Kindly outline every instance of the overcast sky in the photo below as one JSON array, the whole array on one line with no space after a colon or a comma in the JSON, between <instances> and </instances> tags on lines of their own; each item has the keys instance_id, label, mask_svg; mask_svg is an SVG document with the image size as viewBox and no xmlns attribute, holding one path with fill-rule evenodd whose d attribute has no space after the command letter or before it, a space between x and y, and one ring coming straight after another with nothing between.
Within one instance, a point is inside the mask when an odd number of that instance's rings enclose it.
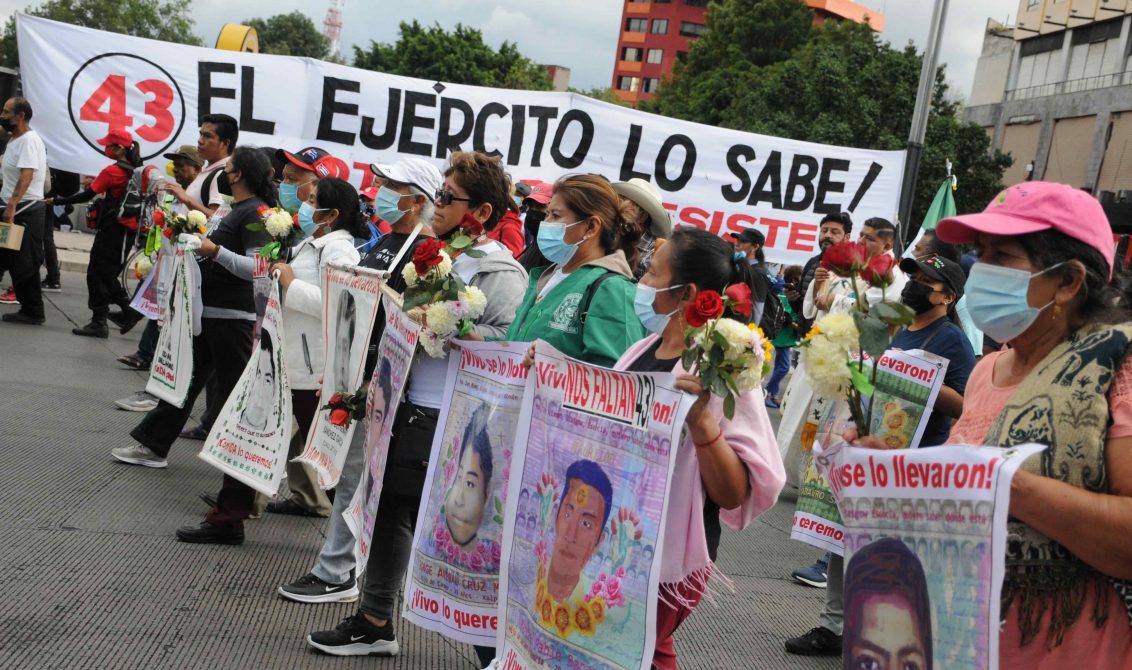
<instances>
[{"instance_id":1,"label":"overcast sky","mask_svg":"<svg viewBox=\"0 0 1132 670\"><path fill-rule=\"evenodd\" d=\"M572 69L572 85L579 88L610 85L622 10L622 0L568 0L546 3L523 0L414 0L410 2L346 0L343 16L343 51L351 55L350 45L366 46L371 39L388 43L396 40L398 22L416 19L424 23L438 22L447 29L460 22L482 30L487 41L496 46L506 39L516 42L523 53L539 62L560 64ZM1019 0L939 0L950 2L941 60L948 65L949 78L958 94L968 95L988 16L1001 21L1016 14ZM328 2L311 0L274 0L270 3L241 0L193 0L191 4L197 32L210 45L224 23L265 16L265 12L286 13L296 9L308 14L321 28ZM858 0L863 4L884 13L887 21L882 37L899 47L911 40L922 48L928 31L932 0ZM27 6L28 0L0 0L0 10L11 12Z\"/></svg>"}]
</instances>

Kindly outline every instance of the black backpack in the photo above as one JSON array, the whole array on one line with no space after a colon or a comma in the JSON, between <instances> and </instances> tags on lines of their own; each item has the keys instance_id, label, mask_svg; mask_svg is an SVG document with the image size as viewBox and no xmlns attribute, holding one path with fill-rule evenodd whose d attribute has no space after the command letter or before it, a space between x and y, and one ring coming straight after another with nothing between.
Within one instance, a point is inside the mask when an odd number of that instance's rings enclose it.
<instances>
[{"instance_id":1,"label":"black backpack","mask_svg":"<svg viewBox=\"0 0 1132 670\"><path fill-rule=\"evenodd\" d=\"M774 340L780 331L788 325L789 318L778 296L773 290L773 286L769 286L762 316L759 326L768 340Z\"/></svg>"}]
</instances>

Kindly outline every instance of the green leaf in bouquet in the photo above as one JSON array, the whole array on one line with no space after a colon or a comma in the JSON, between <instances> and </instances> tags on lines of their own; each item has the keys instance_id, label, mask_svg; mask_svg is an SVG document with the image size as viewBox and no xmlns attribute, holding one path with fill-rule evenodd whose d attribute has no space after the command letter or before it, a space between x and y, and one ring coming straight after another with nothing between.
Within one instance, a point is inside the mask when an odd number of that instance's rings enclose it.
<instances>
[{"instance_id":1,"label":"green leaf in bouquet","mask_svg":"<svg viewBox=\"0 0 1132 670\"><path fill-rule=\"evenodd\" d=\"M468 319L465 319L460 322L457 333L459 337L463 337L468 335L474 328L474 324L472 320Z\"/></svg>"},{"instance_id":2,"label":"green leaf in bouquet","mask_svg":"<svg viewBox=\"0 0 1132 670\"><path fill-rule=\"evenodd\" d=\"M453 274L449 278L451 283L451 287L449 295L454 299L458 293L466 288L466 284L459 275Z\"/></svg>"},{"instance_id":3,"label":"green leaf in bouquet","mask_svg":"<svg viewBox=\"0 0 1132 670\"><path fill-rule=\"evenodd\" d=\"M692 370L698 355L698 348L694 347L690 347L684 351L681 357L681 364L684 369L690 371Z\"/></svg>"},{"instance_id":4,"label":"green leaf in bouquet","mask_svg":"<svg viewBox=\"0 0 1132 670\"><path fill-rule=\"evenodd\" d=\"M874 305L870 310L870 317L874 315L885 323L891 326L906 326L912 323L915 312L909 307L900 303L894 302L882 302Z\"/></svg>"},{"instance_id":5,"label":"green leaf in bouquet","mask_svg":"<svg viewBox=\"0 0 1132 670\"><path fill-rule=\"evenodd\" d=\"M853 311L853 317L857 327L860 348L874 360L880 357L887 348L890 342L888 325L878 317L872 314L866 315L858 311Z\"/></svg>"},{"instance_id":6,"label":"green leaf in bouquet","mask_svg":"<svg viewBox=\"0 0 1132 670\"><path fill-rule=\"evenodd\" d=\"M264 232L266 229L263 223L250 223L245 226L248 231L255 232Z\"/></svg>"},{"instance_id":7,"label":"green leaf in bouquet","mask_svg":"<svg viewBox=\"0 0 1132 670\"><path fill-rule=\"evenodd\" d=\"M462 253L472 258L481 258L487 255L486 252L477 249L469 248Z\"/></svg>"},{"instance_id":8,"label":"green leaf in bouquet","mask_svg":"<svg viewBox=\"0 0 1132 670\"><path fill-rule=\"evenodd\" d=\"M709 363L714 366L718 366L723 363L725 357L724 348L713 347L708 354Z\"/></svg>"},{"instance_id":9,"label":"green leaf in bouquet","mask_svg":"<svg viewBox=\"0 0 1132 670\"><path fill-rule=\"evenodd\" d=\"M711 340L719 347L724 350L726 349L728 344L726 339L724 335L717 330L713 330L711 336Z\"/></svg>"},{"instance_id":10,"label":"green leaf in bouquet","mask_svg":"<svg viewBox=\"0 0 1132 670\"><path fill-rule=\"evenodd\" d=\"M724 397L723 408L725 417L729 420L734 419L735 409L735 397L729 393Z\"/></svg>"},{"instance_id":11,"label":"green leaf in bouquet","mask_svg":"<svg viewBox=\"0 0 1132 670\"><path fill-rule=\"evenodd\" d=\"M722 376L718 375L714 377L711 386L711 392L719 397L724 398L730 394L730 390L728 387L726 382Z\"/></svg>"},{"instance_id":12,"label":"green leaf in bouquet","mask_svg":"<svg viewBox=\"0 0 1132 670\"><path fill-rule=\"evenodd\" d=\"M404 295L402 309L406 312L414 308L427 304L431 301L431 293L424 291L415 291L411 292L407 290Z\"/></svg>"},{"instance_id":13,"label":"green leaf in bouquet","mask_svg":"<svg viewBox=\"0 0 1132 670\"><path fill-rule=\"evenodd\" d=\"M870 381L867 371L862 371L858 365L853 364L849 364L849 368L851 373L851 381L853 386L861 395L871 397L876 389Z\"/></svg>"},{"instance_id":14,"label":"green leaf in bouquet","mask_svg":"<svg viewBox=\"0 0 1132 670\"><path fill-rule=\"evenodd\" d=\"M730 372L724 370L720 370L720 377L725 383L728 389L733 393L738 394L739 392L734 375Z\"/></svg>"},{"instance_id":15,"label":"green leaf in bouquet","mask_svg":"<svg viewBox=\"0 0 1132 670\"><path fill-rule=\"evenodd\" d=\"M448 246L457 250L461 250L471 246L472 242L473 242L471 238L462 234L455 237L448 242Z\"/></svg>"},{"instance_id":16,"label":"green leaf in bouquet","mask_svg":"<svg viewBox=\"0 0 1132 670\"><path fill-rule=\"evenodd\" d=\"M718 368L712 367L708 367L701 370L701 384L705 389L712 390L718 377L719 373Z\"/></svg>"}]
</instances>

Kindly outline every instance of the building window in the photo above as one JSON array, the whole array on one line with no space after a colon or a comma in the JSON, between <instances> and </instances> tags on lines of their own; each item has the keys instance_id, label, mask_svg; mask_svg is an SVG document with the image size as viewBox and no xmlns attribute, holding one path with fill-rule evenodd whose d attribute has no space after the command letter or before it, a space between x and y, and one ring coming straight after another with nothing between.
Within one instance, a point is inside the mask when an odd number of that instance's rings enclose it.
<instances>
[{"instance_id":1,"label":"building window","mask_svg":"<svg viewBox=\"0 0 1132 670\"><path fill-rule=\"evenodd\" d=\"M637 91L640 87L641 81L641 77L625 76L619 76L617 88L624 91Z\"/></svg>"},{"instance_id":2,"label":"building window","mask_svg":"<svg viewBox=\"0 0 1132 670\"><path fill-rule=\"evenodd\" d=\"M685 21L681 22L680 35L688 37L701 37L706 31L706 26L704 25Z\"/></svg>"},{"instance_id":3,"label":"building window","mask_svg":"<svg viewBox=\"0 0 1132 670\"><path fill-rule=\"evenodd\" d=\"M651 33L656 34L666 34L668 27L668 19L652 19Z\"/></svg>"},{"instance_id":4,"label":"building window","mask_svg":"<svg viewBox=\"0 0 1132 670\"><path fill-rule=\"evenodd\" d=\"M705 7L709 4L710 0L682 0L686 6L699 7Z\"/></svg>"},{"instance_id":5,"label":"building window","mask_svg":"<svg viewBox=\"0 0 1132 670\"><path fill-rule=\"evenodd\" d=\"M655 93L659 86L660 81L659 78L647 78L644 79L642 91L645 93Z\"/></svg>"},{"instance_id":6,"label":"building window","mask_svg":"<svg viewBox=\"0 0 1132 670\"><path fill-rule=\"evenodd\" d=\"M651 64L661 64L663 60L663 49L649 49L647 55L647 62Z\"/></svg>"},{"instance_id":7,"label":"building window","mask_svg":"<svg viewBox=\"0 0 1132 670\"><path fill-rule=\"evenodd\" d=\"M684 51L678 51L676 55L676 61L681 64L686 63L687 59L688 53Z\"/></svg>"},{"instance_id":8,"label":"building window","mask_svg":"<svg viewBox=\"0 0 1132 670\"><path fill-rule=\"evenodd\" d=\"M648 20L641 18L631 18L627 19L625 28L626 32L646 32Z\"/></svg>"},{"instance_id":9,"label":"building window","mask_svg":"<svg viewBox=\"0 0 1132 670\"><path fill-rule=\"evenodd\" d=\"M640 62L642 58L642 49L634 47L625 47L622 51L622 54L621 61Z\"/></svg>"}]
</instances>

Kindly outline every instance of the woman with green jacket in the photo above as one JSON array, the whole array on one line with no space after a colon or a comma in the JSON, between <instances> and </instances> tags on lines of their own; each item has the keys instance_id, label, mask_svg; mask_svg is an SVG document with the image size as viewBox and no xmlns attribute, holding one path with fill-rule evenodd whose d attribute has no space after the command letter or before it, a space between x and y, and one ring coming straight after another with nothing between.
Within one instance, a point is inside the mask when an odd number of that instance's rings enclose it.
<instances>
[{"instance_id":1,"label":"woman with green jacket","mask_svg":"<svg viewBox=\"0 0 1132 670\"><path fill-rule=\"evenodd\" d=\"M537 237L538 250L554 265L532 270L524 297L505 339L511 341L544 340L563 353L592 364L612 366L627 349L645 336L646 332L634 310L635 286L632 280L640 231L623 215L619 198L608 181L597 175L572 175L557 182Z\"/></svg>"}]
</instances>

